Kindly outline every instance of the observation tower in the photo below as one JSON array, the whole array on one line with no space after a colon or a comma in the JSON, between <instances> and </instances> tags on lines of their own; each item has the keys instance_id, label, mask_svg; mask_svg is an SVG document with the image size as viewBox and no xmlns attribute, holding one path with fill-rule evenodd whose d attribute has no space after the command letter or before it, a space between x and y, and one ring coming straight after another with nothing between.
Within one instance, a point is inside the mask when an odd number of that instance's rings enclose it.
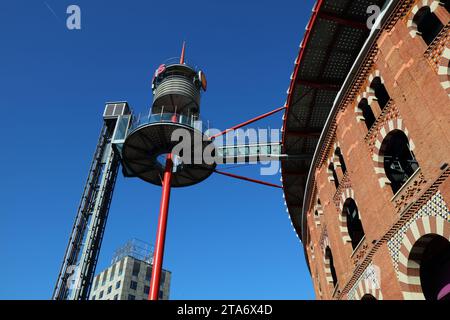
<instances>
[{"instance_id":1,"label":"observation tower","mask_svg":"<svg viewBox=\"0 0 450 320\"><path fill-rule=\"evenodd\" d=\"M202 91L206 91L207 85L205 73L186 64L184 60L185 46L179 61L161 65L157 70L152 81L153 103L149 115L135 120L123 146L122 155L123 163L133 175L153 184L171 187L183 187L193 185L202 181L211 175L215 168L215 162L210 160L210 164L205 163L202 154L209 145L210 154L214 155L214 145L209 137L204 134L202 123L200 119L200 100ZM182 141L182 139L187 139L191 153L181 155L189 161L183 162L180 156L172 156L171 153L174 147ZM196 146L194 142L202 142Z\"/></svg>"},{"instance_id":2,"label":"observation tower","mask_svg":"<svg viewBox=\"0 0 450 320\"><path fill-rule=\"evenodd\" d=\"M88 299L105 229L119 167L125 177L138 178L155 185L162 186L162 191L150 287L149 300L157 300L162 267L171 188L191 186L201 182L214 173L248 182L281 189L279 185L218 170L216 165L259 163L267 161L300 161L308 159L309 155L301 154L283 154L281 141L250 141L243 144L219 145L214 144L215 139L221 136L231 134L238 129L285 110L287 106L283 106L210 136L200 120L200 102L202 93L208 88L205 74L200 70L187 64L185 60L185 44L180 57L159 66L152 79L153 102L149 112L144 115L135 115L127 102L107 102L103 117L104 123L91 166L53 294L54 300L83 300Z\"/></svg>"},{"instance_id":3,"label":"observation tower","mask_svg":"<svg viewBox=\"0 0 450 320\"><path fill-rule=\"evenodd\" d=\"M201 71L185 64L185 45L183 44L182 54L179 62L163 64L156 71L152 81L153 101L150 114L146 117L137 119L133 124L123 145L122 154L123 165L135 176L150 183L162 186L162 193L151 281L149 298L157 301L159 289L160 276L162 265L169 204L171 187L183 187L193 185L202 181L211 175L215 168L215 162L208 164L203 161L203 152L209 146L214 154L214 145L209 137L203 133L200 118L200 100L202 91L206 91L207 85L205 74ZM172 150L183 139L188 139L190 147L190 154L183 154L182 158L189 161L181 161L181 155L173 155ZM200 146L194 144L198 141L202 142Z\"/></svg>"}]
</instances>

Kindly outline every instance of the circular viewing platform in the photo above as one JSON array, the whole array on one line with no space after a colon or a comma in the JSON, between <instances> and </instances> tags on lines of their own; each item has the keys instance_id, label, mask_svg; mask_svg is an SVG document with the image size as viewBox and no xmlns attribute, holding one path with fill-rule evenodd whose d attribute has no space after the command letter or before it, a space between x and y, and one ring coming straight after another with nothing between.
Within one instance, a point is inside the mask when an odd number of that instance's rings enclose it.
<instances>
[{"instance_id":1,"label":"circular viewing platform","mask_svg":"<svg viewBox=\"0 0 450 320\"><path fill-rule=\"evenodd\" d=\"M196 116L189 116L171 113L161 113L137 118L133 122L123 147L122 156L127 167L136 176L147 182L157 185L161 185L165 167L165 158L180 142L185 148L181 151L187 154L173 154L174 163L172 181L172 187L182 187L196 184L208 178L213 172L216 166L215 162L209 164L204 161L203 153L208 146L213 149L213 157L215 152L213 143L204 133L204 127Z\"/></svg>"}]
</instances>

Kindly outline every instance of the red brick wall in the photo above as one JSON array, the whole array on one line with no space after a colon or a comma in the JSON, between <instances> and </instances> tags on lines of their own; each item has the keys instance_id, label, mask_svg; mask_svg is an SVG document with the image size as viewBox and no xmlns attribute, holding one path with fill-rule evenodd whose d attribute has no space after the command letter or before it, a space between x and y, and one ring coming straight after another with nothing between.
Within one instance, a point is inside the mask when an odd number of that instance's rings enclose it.
<instances>
[{"instance_id":1,"label":"red brick wall","mask_svg":"<svg viewBox=\"0 0 450 320\"><path fill-rule=\"evenodd\" d=\"M437 73L424 56L427 46L420 36L411 37L406 17L397 22L390 32L384 31L377 42L379 50L377 58L372 68L379 71L387 89L396 106L410 137L415 145L414 152L421 168L422 173L428 183L434 181L442 172L442 163L450 163L450 99L441 84ZM336 140L339 144L346 162L351 188L354 192L366 236L365 243L368 247L364 249L367 253L376 241L380 240L399 217L392 199L394 195L390 186L381 187L376 173L369 146L364 139L368 131L364 123L356 120L355 109L355 100L336 116L337 125ZM320 245L321 236L326 225L330 247L332 251L339 284L337 289L342 290L354 274L355 266L352 260L352 247L350 242L344 243L339 226L340 209L333 200L336 190L334 183L329 181L326 162L315 172L316 178L317 194L321 201L324 213L320 218L321 223L317 227L314 221L314 211L309 212L307 218L311 241L314 245L314 260L310 248L307 249L317 298L331 300L334 287L326 281L323 259L323 251ZM400 287L387 246L383 243L373 256L372 262L381 268L381 289L384 299L403 299ZM450 181L448 178L439 188L446 202L450 205ZM439 7L436 12L444 25L449 23L450 16L444 7ZM373 107L376 117L381 113L376 101ZM322 295L318 292L318 281L321 281ZM407 201L413 202L417 198L413 197ZM317 269L319 279L315 278ZM365 91L367 85L360 90ZM343 175L339 173L341 181Z\"/></svg>"}]
</instances>

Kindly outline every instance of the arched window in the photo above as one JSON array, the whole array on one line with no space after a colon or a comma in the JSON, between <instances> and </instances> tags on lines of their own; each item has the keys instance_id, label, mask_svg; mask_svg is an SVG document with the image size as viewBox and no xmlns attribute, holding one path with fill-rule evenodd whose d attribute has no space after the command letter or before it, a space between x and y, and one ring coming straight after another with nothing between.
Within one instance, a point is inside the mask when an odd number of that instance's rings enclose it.
<instances>
[{"instance_id":1,"label":"arched window","mask_svg":"<svg viewBox=\"0 0 450 320\"><path fill-rule=\"evenodd\" d=\"M317 200L315 207L314 205L314 218L316 225L320 225L320 216L323 212L321 205L320 199L318 197Z\"/></svg>"},{"instance_id":2,"label":"arched window","mask_svg":"<svg viewBox=\"0 0 450 320\"><path fill-rule=\"evenodd\" d=\"M336 188L340 187L339 186L339 180L336 172L334 166L334 165L332 162L330 163L328 168L332 175L333 180Z\"/></svg>"},{"instance_id":3,"label":"arched window","mask_svg":"<svg viewBox=\"0 0 450 320\"><path fill-rule=\"evenodd\" d=\"M372 127L375 122L376 119L374 114L372 110L370 105L368 104L368 100L366 99L362 99L364 100L361 100L358 106L358 108L362 110L362 114L364 118L364 120L368 130Z\"/></svg>"},{"instance_id":4,"label":"arched window","mask_svg":"<svg viewBox=\"0 0 450 320\"><path fill-rule=\"evenodd\" d=\"M334 265L333 256L330 248L328 246L325 251L325 257L327 261L328 259L330 271L332 279L333 287L336 287L337 283L337 278L336 271Z\"/></svg>"},{"instance_id":5,"label":"arched window","mask_svg":"<svg viewBox=\"0 0 450 320\"><path fill-rule=\"evenodd\" d=\"M346 217L348 233L350 237L352 245L353 250L355 249L364 237L364 232L362 224L359 216L359 212L355 201L351 197L345 201L343 208L343 212Z\"/></svg>"},{"instance_id":6,"label":"arched window","mask_svg":"<svg viewBox=\"0 0 450 320\"><path fill-rule=\"evenodd\" d=\"M432 12L429 6L424 6L418 11L414 17L413 22L417 25L417 29L427 45L430 45L431 43L436 37L442 29L444 25L440 21L438 17Z\"/></svg>"},{"instance_id":7,"label":"arched window","mask_svg":"<svg viewBox=\"0 0 450 320\"><path fill-rule=\"evenodd\" d=\"M384 158L384 167L387 177L390 181L391 186L394 193L394 195L419 167L418 162L416 161L414 153L411 151L408 138L402 130L393 130L385 137L381 146L380 151L381 154Z\"/></svg>"},{"instance_id":8,"label":"arched window","mask_svg":"<svg viewBox=\"0 0 450 320\"><path fill-rule=\"evenodd\" d=\"M382 81L380 77L377 77L373 79L373 80L370 87L374 90L376 98L377 98L379 105L382 111L385 107L386 107L390 99L389 93L387 91L385 86Z\"/></svg>"},{"instance_id":9,"label":"arched window","mask_svg":"<svg viewBox=\"0 0 450 320\"><path fill-rule=\"evenodd\" d=\"M343 174L345 174L347 170L343 155L342 154L340 147L337 147L335 151L335 156L337 156L339 160L339 161Z\"/></svg>"},{"instance_id":10,"label":"arched window","mask_svg":"<svg viewBox=\"0 0 450 320\"><path fill-rule=\"evenodd\" d=\"M369 301L378 300L371 294L366 294L360 299L363 300Z\"/></svg>"},{"instance_id":11,"label":"arched window","mask_svg":"<svg viewBox=\"0 0 450 320\"><path fill-rule=\"evenodd\" d=\"M416 261L420 266L420 283L424 295L427 300L450 300L450 242L445 238L439 235L433 234L428 234L419 239L414 245L411 251L416 250L418 252L422 252L420 256L416 256Z\"/></svg>"}]
</instances>

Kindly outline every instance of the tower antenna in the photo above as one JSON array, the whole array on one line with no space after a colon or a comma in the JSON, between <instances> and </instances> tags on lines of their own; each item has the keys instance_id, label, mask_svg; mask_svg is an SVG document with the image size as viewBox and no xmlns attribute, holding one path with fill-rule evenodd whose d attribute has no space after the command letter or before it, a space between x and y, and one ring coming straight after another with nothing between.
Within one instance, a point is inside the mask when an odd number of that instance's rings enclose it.
<instances>
[{"instance_id":1,"label":"tower antenna","mask_svg":"<svg viewBox=\"0 0 450 320\"><path fill-rule=\"evenodd\" d=\"M185 53L186 43L187 42L183 41L182 52L181 50L180 64L184 64L185 62Z\"/></svg>"}]
</instances>

